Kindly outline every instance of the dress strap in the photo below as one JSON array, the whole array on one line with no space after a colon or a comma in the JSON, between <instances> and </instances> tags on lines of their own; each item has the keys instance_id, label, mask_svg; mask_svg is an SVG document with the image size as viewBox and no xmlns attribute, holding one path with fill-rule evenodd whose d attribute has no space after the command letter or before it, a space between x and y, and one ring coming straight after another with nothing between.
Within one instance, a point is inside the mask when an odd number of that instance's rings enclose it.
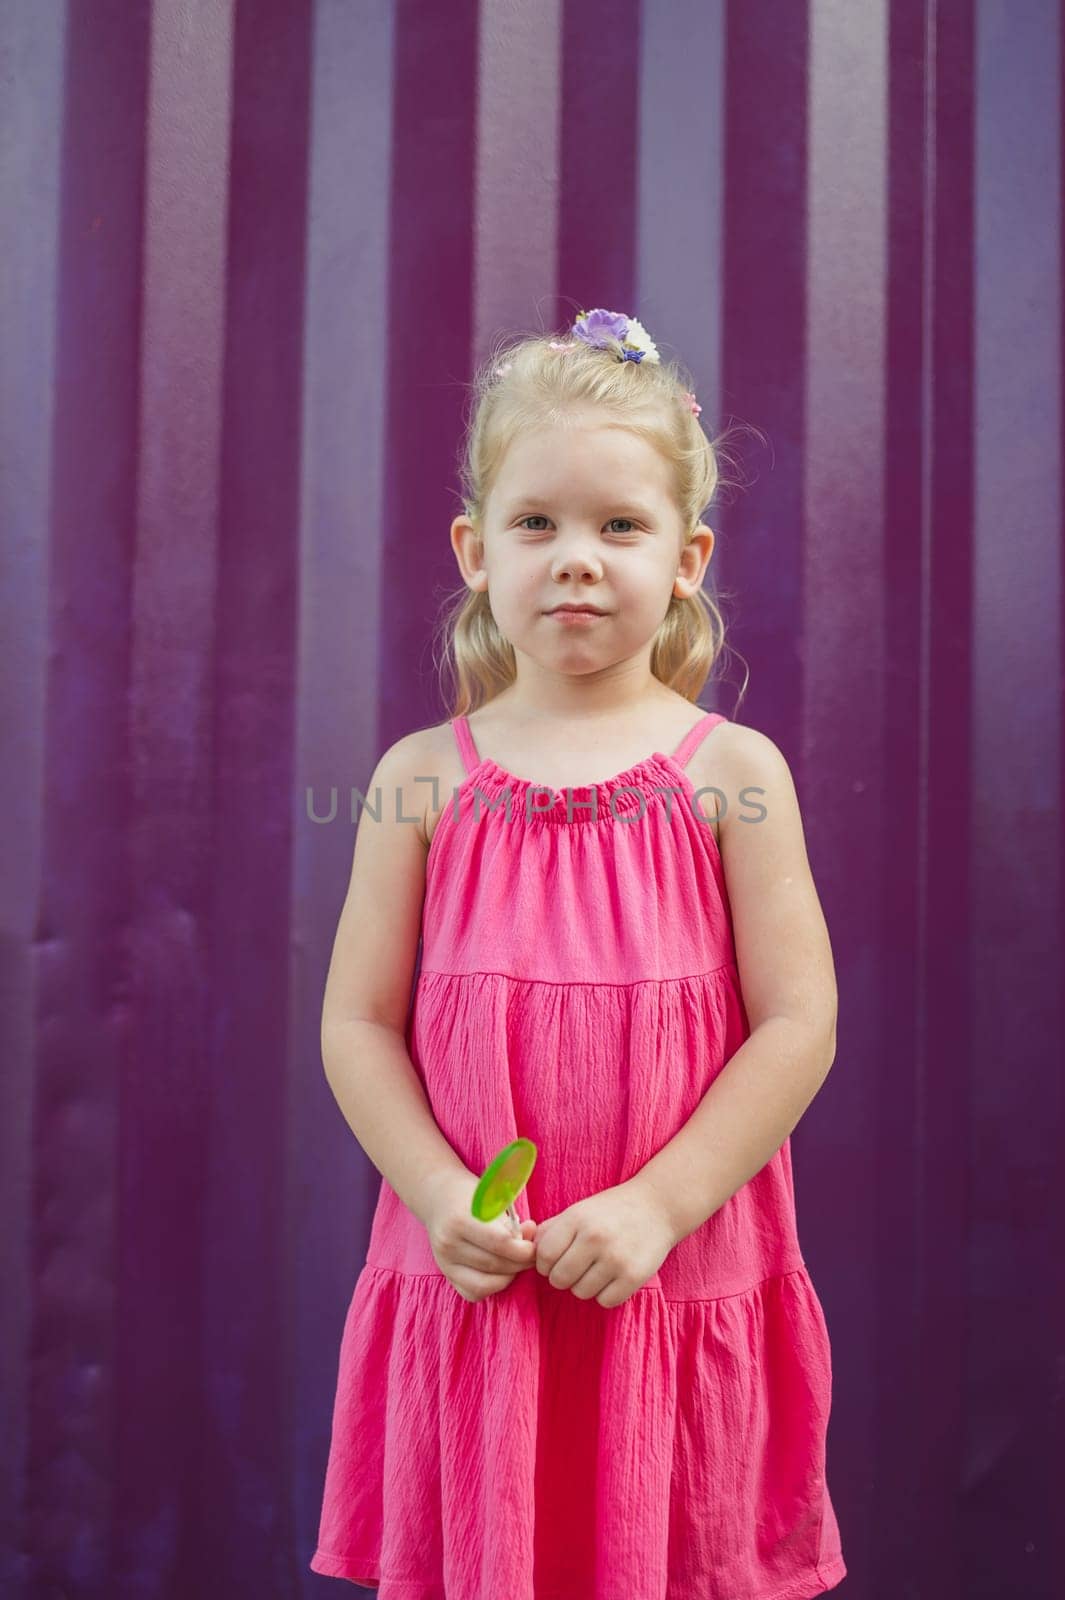
<instances>
[{"instance_id":1,"label":"dress strap","mask_svg":"<svg viewBox=\"0 0 1065 1600\"><path fill-rule=\"evenodd\" d=\"M463 714L452 719L451 724L466 771L469 776L480 764L480 760L467 719Z\"/></svg>"},{"instance_id":2,"label":"dress strap","mask_svg":"<svg viewBox=\"0 0 1065 1600\"><path fill-rule=\"evenodd\" d=\"M690 729L681 742L672 758L677 765L684 767L697 747L714 726L721 722L729 720L723 714L709 712Z\"/></svg>"}]
</instances>

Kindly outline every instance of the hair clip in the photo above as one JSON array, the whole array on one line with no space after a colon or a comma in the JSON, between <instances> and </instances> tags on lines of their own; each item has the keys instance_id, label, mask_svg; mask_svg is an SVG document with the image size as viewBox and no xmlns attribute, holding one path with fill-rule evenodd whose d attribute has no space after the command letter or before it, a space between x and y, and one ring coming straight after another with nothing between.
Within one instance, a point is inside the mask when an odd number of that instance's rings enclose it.
<instances>
[{"instance_id":1,"label":"hair clip","mask_svg":"<svg viewBox=\"0 0 1065 1600\"><path fill-rule=\"evenodd\" d=\"M658 350L646 330L639 321L624 314L598 308L588 312L580 312L571 329L571 334L576 338L596 348L609 348L614 341L622 344L622 351L617 360L645 361L660 362Z\"/></svg>"},{"instance_id":2,"label":"hair clip","mask_svg":"<svg viewBox=\"0 0 1065 1600\"><path fill-rule=\"evenodd\" d=\"M550 340L550 349L569 353L581 344L594 348L609 349L616 343L623 345L618 360L661 362L658 349L641 323L637 319L599 308L580 312L570 330L571 336L568 340ZM682 398L694 416L701 415L702 408L693 392L682 391ZM511 369L514 362L507 360L495 367L494 375L501 378Z\"/></svg>"}]
</instances>

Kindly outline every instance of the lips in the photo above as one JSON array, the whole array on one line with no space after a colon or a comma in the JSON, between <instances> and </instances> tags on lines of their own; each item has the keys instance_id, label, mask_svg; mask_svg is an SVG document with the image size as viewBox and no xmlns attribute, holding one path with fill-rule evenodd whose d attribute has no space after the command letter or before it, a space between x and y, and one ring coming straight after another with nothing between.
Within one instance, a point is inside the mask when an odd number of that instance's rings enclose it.
<instances>
[{"instance_id":1,"label":"lips","mask_svg":"<svg viewBox=\"0 0 1065 1600\"><path fill-rule=\"evenodd\" d=\"M570 605L566 604L552 608L549 614L555 614L559 612L598 615L606 614L600 609L592 606L576 605Z\"/></svg>"}]
</instances>

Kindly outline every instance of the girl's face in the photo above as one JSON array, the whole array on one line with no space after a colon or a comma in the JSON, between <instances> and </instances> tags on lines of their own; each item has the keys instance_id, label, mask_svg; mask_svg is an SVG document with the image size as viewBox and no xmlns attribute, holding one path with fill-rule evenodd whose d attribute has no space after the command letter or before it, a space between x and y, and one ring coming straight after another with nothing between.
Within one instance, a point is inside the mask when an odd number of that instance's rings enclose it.
<instances>
[{"instance_id":1,"label":"girl's face","mask_svg":"<svg viewBox=\"0 0 1065 1600\"><path fill-rule=\"evenodd\" d=\"M543 668L571 673L610 668L648 649L674 594L688 596L700 585L713 548L714 534L703 524L685 546L680 513L671 495L669 466L651 443L623 428L589 422L567 427L547 427L518 436L509 449L485 506L483 539L466 517L457 517L452 525L452 543L468 586L488 591L493 616L504 638ZM594 606L600 615L567 623L552 609L564 604Z\"/></svg>"}]
</instances>

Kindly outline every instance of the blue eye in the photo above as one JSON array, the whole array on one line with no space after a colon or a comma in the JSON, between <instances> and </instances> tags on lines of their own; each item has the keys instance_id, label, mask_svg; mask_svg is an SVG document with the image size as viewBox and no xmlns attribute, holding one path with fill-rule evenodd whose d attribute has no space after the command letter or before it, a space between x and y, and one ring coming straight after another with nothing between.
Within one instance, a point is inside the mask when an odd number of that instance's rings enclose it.
<instances>
[{"instance_id":1,"label":"blue eye","mask_svg":"<svg viewBox=\"0 0 1065 1600\"><path fill-rule=\"evenodd\" d=\"M519 519L518 526L524 526L529 520L537 520L544 521L549 520L541 514L530 514ZM627 524L630 530L636 526L631 519L620 517L609 519L611 523L623 522ZM542 531L540 530L528 530L531 531Z\"/></svg>"}]
</instances>

